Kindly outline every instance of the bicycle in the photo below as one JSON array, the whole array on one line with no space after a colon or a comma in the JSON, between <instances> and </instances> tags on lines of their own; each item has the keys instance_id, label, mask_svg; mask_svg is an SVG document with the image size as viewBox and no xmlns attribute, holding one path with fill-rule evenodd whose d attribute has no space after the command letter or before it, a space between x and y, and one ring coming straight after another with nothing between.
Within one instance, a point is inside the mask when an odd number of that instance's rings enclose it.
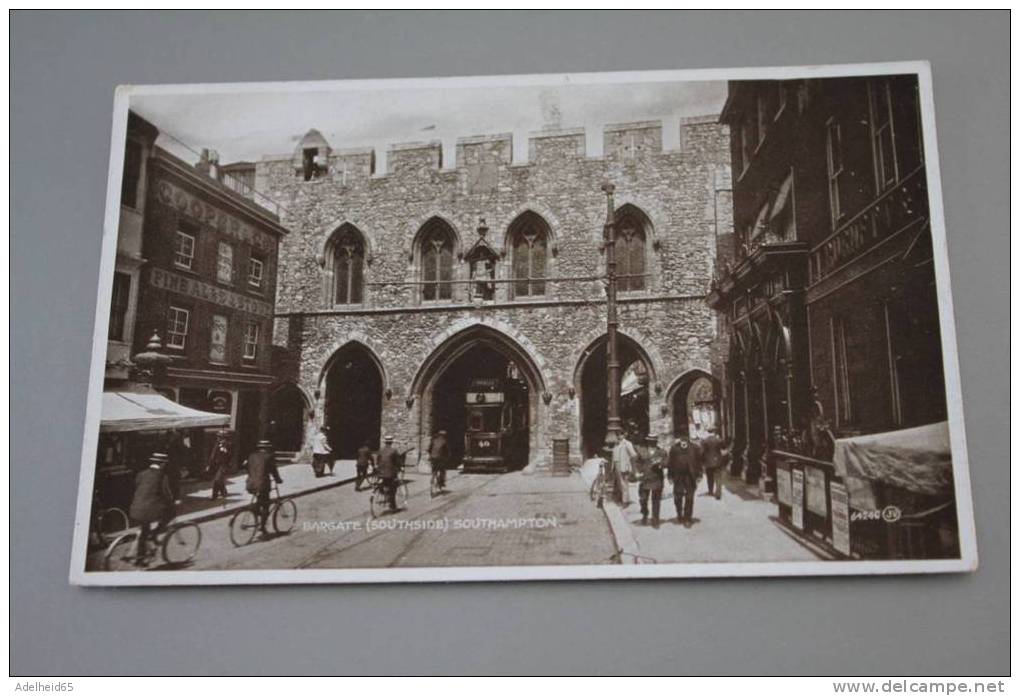
<instances>
[{"instance_id":1,"label":"bicycle","mask_svg":"<svg viewBox=\"0 0 1020 696\"><path fill-rule=\"evenodd\" d=\"M378 517L385 511L389 509L389 501L387 493L388 481L377 476L372 482L372 492L369 500L370 514L373 519ZM397 509L401 509L406 507L409 496L408 480L402 477L403 470L401 469L396 480L396 490L394 494Z\"/></svg>"},{"instance_id":2,"label":"bicycle","mask_svg":"<svg viewBox=\"0 0 1020 696\"><path fill-rule=\"evenodd\" d=\"M442 480L444 471L438 468L433 468L430 478L430 497L435 498L446 490L445 484Z\"/></svg>"},{"instance_id":3,"label":"bicycle","mask_svg":"<svg viewBox=\"0 0 1020 696\"><path fill-rule=\"evenodd\" d=\"M608 488L608 482L607 463L602 460L599 465L599 470L596 477L593 481L589 491L590 499L594 502L598 508L602 508L605 500Z\"/></svg>"},{"instance_id":4,"label":"bicycle","mask_svg":"<svg viewBox=\"0 0 1020 696\"><path fill-rule=\"evenodd\" d=\"M106 547L118 535L128 529L130 525L128 514L122 509L117 506L98 510L93 523L93 533L99 546Z\"/></svg>"},{"instance_id":5,"label":"bicycle","mask_svg":"<svg viewBox=\"0 0 1020 696\"><path fill-rule=\"evenodd\" d=\"M173 566L187 565L196 556L202 540L201 528L195 522L171 522L162 530L156 530L153 535L152 546L147 542L140 554L136 554L135 549L140 530L130 530L116 538L109 547L103 557L103 569L109 571L128 570L144 564L158 552L166 564Z\"/></svg>"},{"instance_id":6,"label":"bicycle","mask_svg":"<svg viewBox=\"0 0 1020 696\"><path fill-rule=\"evenodd\" d=\"M230 540L235 547L245 546L252 543L256 535L262 526L257 507L257 496L253 494L248 505L238 510L231 518L229 524ZM275 533L282 534L290 532L296 524L297 508L292 498L281 498L278 485L272 487L273 498L271 498L266 522L271 522Z\"/></svg>"}]
</instances>

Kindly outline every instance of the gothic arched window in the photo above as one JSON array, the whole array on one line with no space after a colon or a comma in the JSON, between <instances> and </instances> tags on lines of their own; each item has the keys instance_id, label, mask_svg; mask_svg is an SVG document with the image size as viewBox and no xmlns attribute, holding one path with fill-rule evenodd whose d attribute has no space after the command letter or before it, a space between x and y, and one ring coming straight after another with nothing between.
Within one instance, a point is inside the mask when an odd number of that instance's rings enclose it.
<instances>
[{"instance_id":1,"label":"gothic arched window","mask_svg":"<svg viewBox=\"0 0 1020 696\"><path fill-rule=\"evenodd\" d=\"M545 295L549 241L548 226L540 216L532 213L525 213L511 225L510 236L512 259L511 271L514 282L512 286L513 297L532 297Z\"/></svg>"},{"instance_id":2,"label":"gothic arched window","mask_svg":"<svg viewBox=\"0 0 1020 696\"><path fill-rule=\"evenodd\" d=\"M345 226L338 231L332 244L333 276L332 298L334 304L359 304L363 302L363 271L365 256L365 246L361 234L351 226Z\"/></svg>"},{"instance_id":3,"label":"gothic arched window","mask_svg":"<svg viewBox=\"0 0 1020 696\"><path fill-rule=\"evenodd\" d=\"M449 226L439 220L431 220L419 239L422 265L422 299L427 300L450 300L453 296L453 279L454 235Z\"/></svg>"},{"instance_id":4,"label":"gothic arched window","mask_svg":"<svg viewBox=\"0 0 1020 696\"><path fill-rule=\"evenodd\" d=\"M619 279L618 290L623 291L645 290L646 286L646 220L640 212L628 206L617 212L615 230L617 273Z\"/></svg>"}]
</instances>

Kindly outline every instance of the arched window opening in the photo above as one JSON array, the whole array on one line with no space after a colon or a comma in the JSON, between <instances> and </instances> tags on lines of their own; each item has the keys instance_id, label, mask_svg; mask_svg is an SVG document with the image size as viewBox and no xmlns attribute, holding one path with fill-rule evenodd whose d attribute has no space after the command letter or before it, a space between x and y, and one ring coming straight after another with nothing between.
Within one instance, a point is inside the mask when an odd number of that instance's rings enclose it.
<instances>
[{"instance_id":1,"label":"arched window opening","mask_svg":"<svg viewBox=\"0 0 1020 696\"><path fill-rule=\"evenodd\" d=\"M515 282L511 285L513 297L532 297L545 295L546 285L549 240L548 227L539 216L532 214L525 214L514 223L511 230L512 258L512 275Z\"/></svg>"},{"instance_id":2,"label":"arched window opening","mask_svg":"<svg viewBox=\"0 0 1020 696\"><path fill-rule=\"evenodd\" d=\"M427 301L434 300L450 300L453 296L453 282L454 235L447 225L434 219L421 237L422 281L422 298Z\"/></svg>"},{"instance_id":3,"label":"arched window opening","mask_svg":"<svg viewBox=\"0 0 1020 696\"><path fill-rule=\"evenodd\" d=\"M639 291L646 289L646 222L640 212L625 206L617 213L615 231L618 289L622 291Z\"/></svg>"},{"instance_id":4,"label":"arched window opening","mask_svg":"<svg viewBox=\"0 0 1020 696\"><path fill-rule=\"evenodd\" d=\"M363 302L365 247L361 234L351 226L344 226L339 232L333 242L332 250L333 268L333 284L332 295L334 304L359 304Z\"/></svg>"}]
</instances>

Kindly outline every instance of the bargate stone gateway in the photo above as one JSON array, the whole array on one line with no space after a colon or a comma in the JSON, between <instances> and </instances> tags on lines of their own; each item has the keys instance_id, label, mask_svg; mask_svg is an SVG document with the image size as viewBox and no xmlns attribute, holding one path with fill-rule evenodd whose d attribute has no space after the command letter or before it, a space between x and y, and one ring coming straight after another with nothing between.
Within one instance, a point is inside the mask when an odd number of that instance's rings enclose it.
<instances>
[{"instance_id":1,"label":"bargate stone gateway","mask_svg":"<svg viewBox=\"0 0 1020 696\"><path fill-rule=\"evenodd\" d=\"M529 464L548 465L553 438L569 438L572 461L591 454L605 433L605 257L602 239L607 202L600 187L605 180L615 184L624 419L636 430L673 436L674 424L694 421L674 416L674 409L688 409L688 387L700 376L719 374L721 347L715 315L705 303L719 239L732 235L728 136L726 127L707 117L605 126L594 143L591 128L542 132L528 137L527 161L515 161L511 134L463 138L451 149L438 142L392 145L382 158L370 150L334 150L318 131L311 131L290 155L263 158L256 168L257 186L286 207L282 223L292 232L281 242L275 340L281 409L272 416L280 430L310 432L325 423L336 452L345 458L366 441L374 448L383 433L393 434L400 448L426 449L431 432L443 427L455 441L461 435L465 384L476 377L509 380L525 397Z\"/></svg>"}]
</instances>

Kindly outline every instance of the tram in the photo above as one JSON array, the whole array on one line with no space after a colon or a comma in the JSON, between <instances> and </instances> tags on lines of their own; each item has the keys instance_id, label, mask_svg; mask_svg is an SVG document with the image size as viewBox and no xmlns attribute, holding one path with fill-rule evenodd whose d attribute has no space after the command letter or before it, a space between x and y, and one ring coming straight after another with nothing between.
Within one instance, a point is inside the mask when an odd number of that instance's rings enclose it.
<instances>
[{"instance_id":1,"label":"tram","mask_svg":"<svg viewBox=\"0 0 1020 696\"><path fill-rule=\"evenodd\" d=\"M517 380L492 377L471 379L465 395L466 423L464 441L463 469L467 471L476 470L494 470L507 471L526 466L528 453L528 412L529 408L527 388Z\"/></svg>"}]
</instances>

